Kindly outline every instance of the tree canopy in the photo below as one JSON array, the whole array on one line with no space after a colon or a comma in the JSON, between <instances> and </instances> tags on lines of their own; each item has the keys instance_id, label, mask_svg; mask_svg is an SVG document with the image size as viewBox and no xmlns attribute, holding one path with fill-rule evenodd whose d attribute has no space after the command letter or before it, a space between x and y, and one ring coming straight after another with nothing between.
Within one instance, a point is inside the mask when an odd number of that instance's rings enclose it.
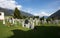
<instances>
[{"instance_id":1,"label":"tree canopy","mask_svg":"<svg viewBox=\"0 0 60 38\"><path fill-rule=\"evenodd\" d=\"M19 9L16 7L14 11L14 18L22 19L23 18Z\"/></svg>"}]
</instances>

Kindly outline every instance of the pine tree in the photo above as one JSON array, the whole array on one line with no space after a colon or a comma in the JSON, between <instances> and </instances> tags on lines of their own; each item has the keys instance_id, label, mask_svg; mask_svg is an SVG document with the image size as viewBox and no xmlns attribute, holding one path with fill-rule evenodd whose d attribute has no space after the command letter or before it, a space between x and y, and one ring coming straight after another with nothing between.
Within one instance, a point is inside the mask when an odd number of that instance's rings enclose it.
<instances>
[{"instance_id":1,"label":"pine tree","mask_svg":"<svg viewBox=\"0 0 60 38\"><path fill-rule=\"evenodd\" d=\"M40 20L44 20L44 16L40 18Z\"/></svg>"},{"instance_id":2,"label":"pine tree","mask_svg":"<svg viewBox=\"0 0 60 38\"><path fill-rule=\"evenodd\" d=\"M22 16L19 9L16 7L14 11L14 18L21 19L22 19Z\"/></svg>"}]
</instances>

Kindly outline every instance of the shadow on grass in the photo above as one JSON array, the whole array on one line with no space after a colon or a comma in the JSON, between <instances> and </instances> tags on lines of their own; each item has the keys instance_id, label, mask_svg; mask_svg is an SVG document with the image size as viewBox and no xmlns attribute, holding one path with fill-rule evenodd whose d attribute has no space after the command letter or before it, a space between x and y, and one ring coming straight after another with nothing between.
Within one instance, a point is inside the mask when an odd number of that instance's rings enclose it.
<instances>
[{"instance_id":1,"label":"shadow on grass","mask_svg":"<svg viewBox=\"0 0 60 38\"><path fill-rule=\"evenodd\" d=\"M60 27L54 26L39 26L41 27L37 26L36 27L36 31L35 29L27 31L23 31L18 29L14 30L11 31L15 34L12 36L8 38L56 38L60 37Z\"/></svg>"}]
</instances>

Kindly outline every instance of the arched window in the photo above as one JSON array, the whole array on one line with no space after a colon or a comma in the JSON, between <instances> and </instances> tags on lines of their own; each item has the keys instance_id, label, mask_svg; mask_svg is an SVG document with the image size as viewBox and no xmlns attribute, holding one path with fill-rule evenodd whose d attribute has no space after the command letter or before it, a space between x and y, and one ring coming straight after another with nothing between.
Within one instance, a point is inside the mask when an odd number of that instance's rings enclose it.
<instances>
[{"instance_id":1,"label":"arched window","mask_svg":"<svg viewBox=\"0 0 60 38\"><path fill-rule=\"evenodd\" d=\"M1 12L0 14L1 16Z\"/></svg>"}]
</instances>

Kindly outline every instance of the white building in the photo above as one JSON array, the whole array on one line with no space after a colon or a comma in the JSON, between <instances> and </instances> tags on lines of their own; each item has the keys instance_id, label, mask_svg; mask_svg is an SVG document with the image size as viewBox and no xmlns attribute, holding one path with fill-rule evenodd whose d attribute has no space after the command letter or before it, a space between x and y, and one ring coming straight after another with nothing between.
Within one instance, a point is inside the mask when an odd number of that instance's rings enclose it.
<instances>
[{"instance_id":1,"label":"white building","mask_svg":"<svg viewBox=\"0 0 60 38\"><path fill-rule=\"evenodd\" d=\"M0 20L3 20L3 24L5 24L4 13L5 12L0 12Z\"/></svg>"},{"instance_id":2,"label":"white building","mask_svg":"<svg viewBox=\"0 0 60 38\"><path fill-rule=\"evenodd\" d=\"M0 20L4 20L4 12L0 12Z\"/></svg>"}]
</instances>

